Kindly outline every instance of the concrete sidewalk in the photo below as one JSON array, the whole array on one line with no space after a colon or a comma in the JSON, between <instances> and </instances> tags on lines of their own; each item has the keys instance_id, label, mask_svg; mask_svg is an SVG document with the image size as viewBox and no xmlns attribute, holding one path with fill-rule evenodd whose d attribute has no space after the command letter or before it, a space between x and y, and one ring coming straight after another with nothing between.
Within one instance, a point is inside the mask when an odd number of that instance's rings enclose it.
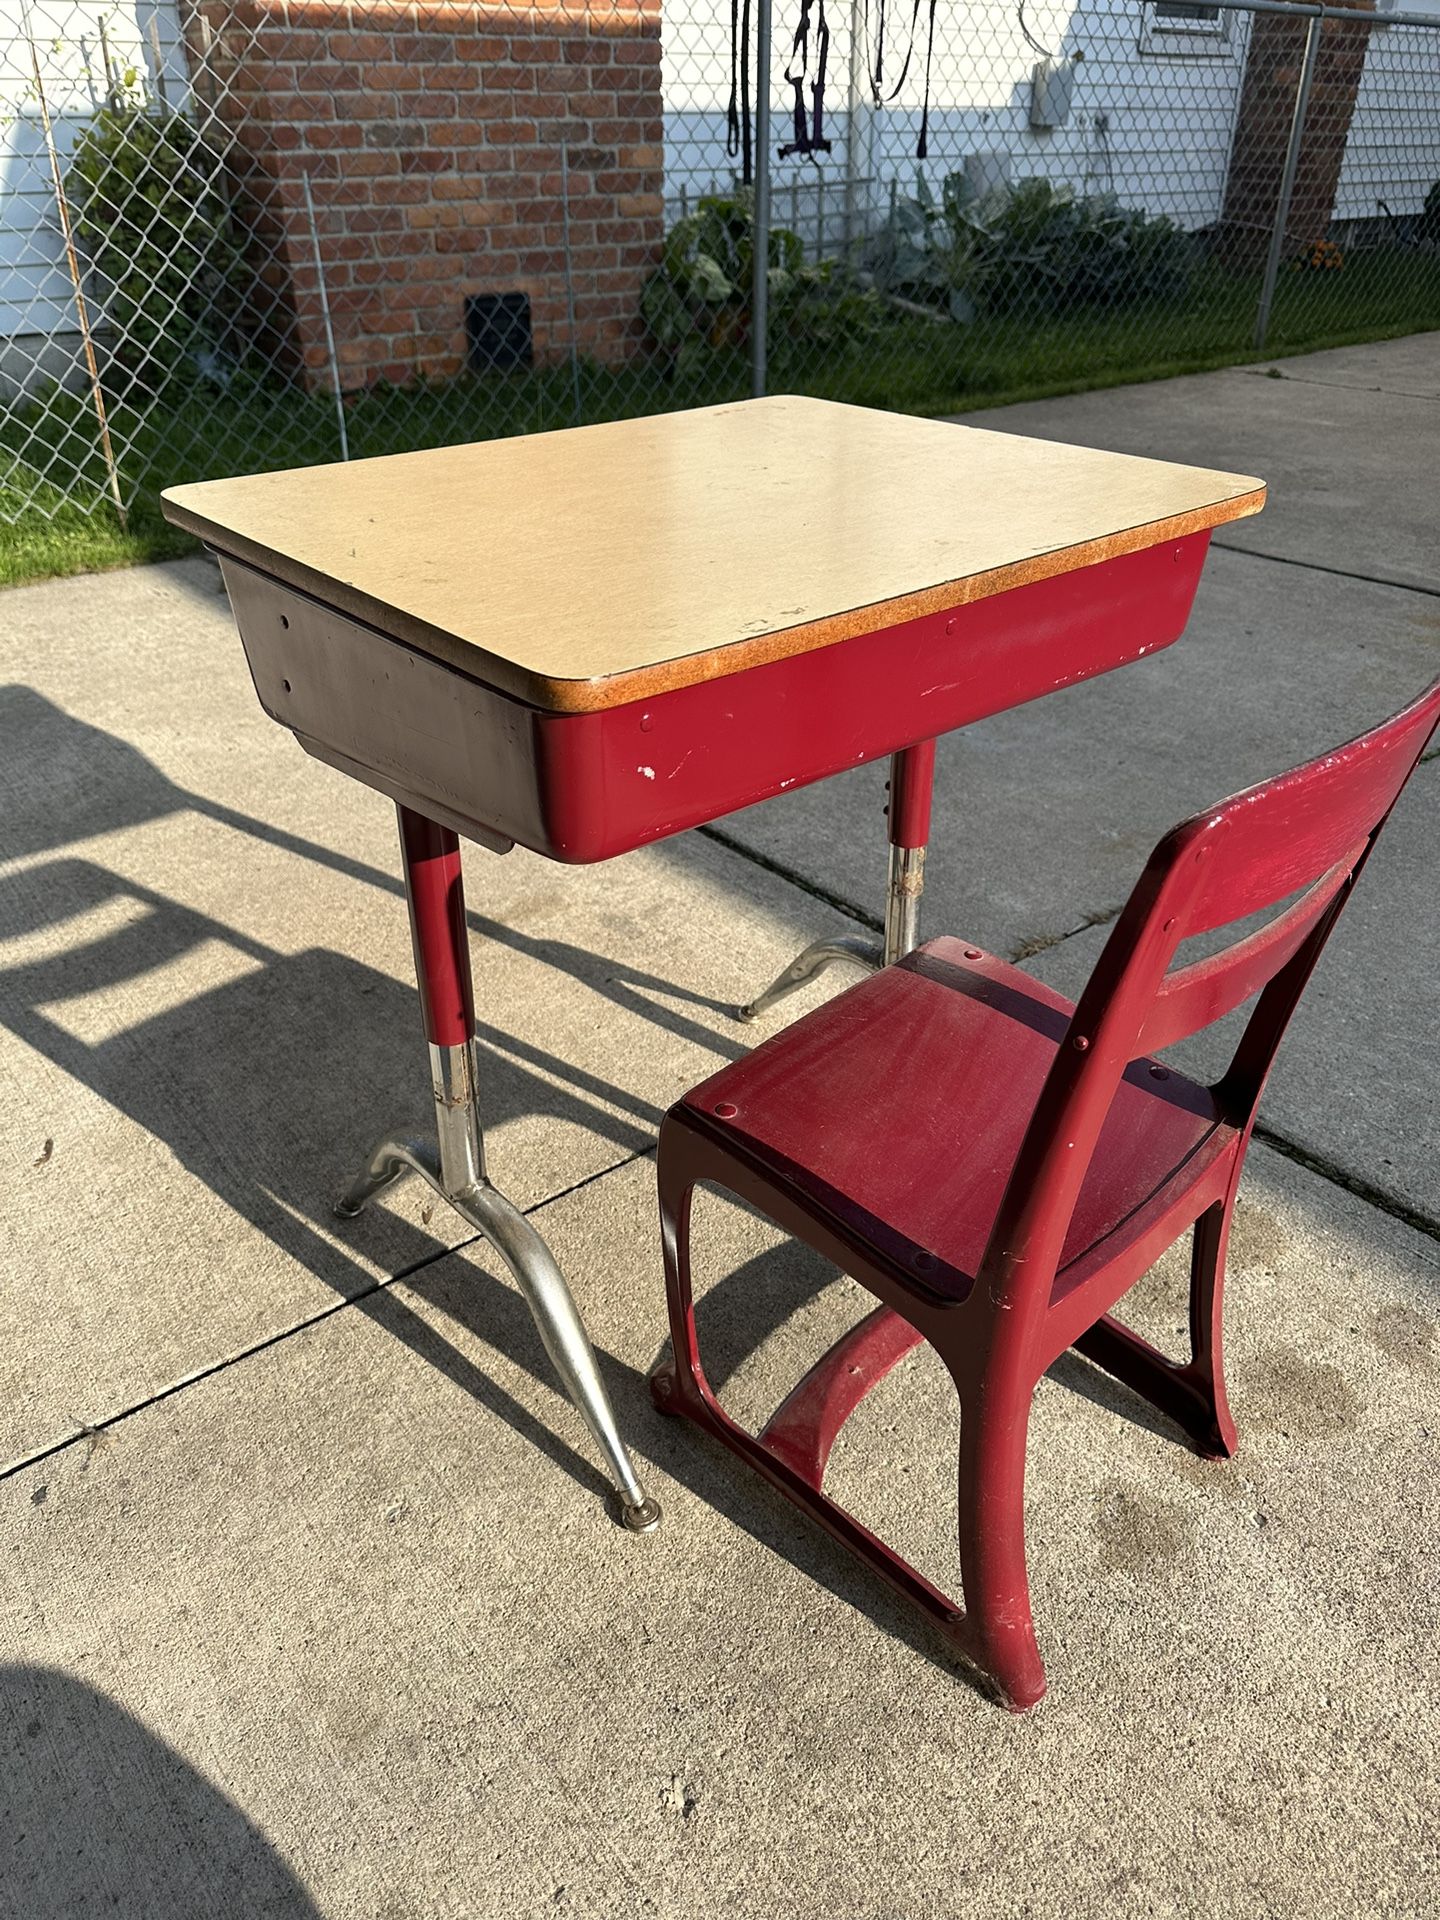
<instances>
[{"instance_id":1,"label":"concrete sidewalk","mask_svg":"<svg viewBox=\"0 0 1440 1920\"><path fill-rule=\"evenodd\" d=\"M1435 1827L1440 1556L1429 1495L1440 1470L1440 1024L1434 876L1440 761L1417 775L1280 1058L1231 1253L1230 1372L1243 1452L1207 1466L1081 1362L1059 1366L1038 1397L1030 1461L1031 1576L1051 1696L1019 1721L983 1701L900 1607L716 1450L652 1413L643 1381L664 1340L650 1145L666 1103L753 1039L728 1013L812 935L879 910L883 773L866 770L592 872L472 852L467 866L495 1172L550 1236L587 1313L623 1423L668 1518L644 1541L607 1522L592 1450L502 1269L414 1184L348 1227L326 1205L377 1124L423 1120L427 1094L389 804L311 761L258 711L214 570L201 561L12 591L0 598L0 1202L9 1339L0 1362L0 1491L11 1547L0 1576L0 1915L59 1916L749 1916L1421 1915L1440 1859ZM1267 476L1274 504L1213 554L1190 632L1166 655L971 730L943 752L926 925L970 934L1073 989L1156 835L1190 808L1358 730L1440 671L1433 449L1440 406L1440 335L1283 363L978 416L983 425L1207 461ZM733 1207L703 1210L701 1330L732 1408L757 1419L863 1305L858 1291ZM954 1418L940 1370L917 1356L870 1397L836 1448L834 1491L953 1590ZM1170 1256L1136 1293L1134 1320L1164 1346L1182 1341L1183 1261Z\"/></svg>"}]
</instances>

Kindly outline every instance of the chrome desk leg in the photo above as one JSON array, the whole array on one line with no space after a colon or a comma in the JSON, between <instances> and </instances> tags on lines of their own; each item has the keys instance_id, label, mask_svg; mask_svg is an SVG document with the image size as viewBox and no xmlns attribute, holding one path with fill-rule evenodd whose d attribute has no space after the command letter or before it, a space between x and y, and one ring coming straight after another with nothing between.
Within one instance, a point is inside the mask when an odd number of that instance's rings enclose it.
<instances>
[{"instance_id":1,"label":"chrome desk leg","mask_svg":"<svg viewBox=\"0 0 1440 1920\"><path fill-rule=\"evenodd\" d=\"M888 810L889 865L883 942L860 936L838 936L809 945L755 1000L736 1009L738 1019L751 1022L832 965L844 962L872 971L901 959L919 943L919 907L930 818L935 743L929 740L892 756Z\"/></svg>"},{"instance_id":2,"label":"chrome desk leg","mask_svg":"<svg viewBox=\"0 0 1440 1920\"><path fill-rule=\"evenodd\" d=\"M622 1523L634 1532L649 1532L660 1523L660 1507L644 1493L622 1438L585 1328L565 1280L546 1242L520 1211L487 1179L478 1109L473 1001L458 841L454 833L401 806L400 829L413 941L436 1103L436 1145L397 1138L383 1140L335 1207L339 1215L353 1218L380 1189L409 1170L419 1173L500 1254L517 1282L561 1382L590 1429L618 1494Z\"/></svg>"}]
</instances>

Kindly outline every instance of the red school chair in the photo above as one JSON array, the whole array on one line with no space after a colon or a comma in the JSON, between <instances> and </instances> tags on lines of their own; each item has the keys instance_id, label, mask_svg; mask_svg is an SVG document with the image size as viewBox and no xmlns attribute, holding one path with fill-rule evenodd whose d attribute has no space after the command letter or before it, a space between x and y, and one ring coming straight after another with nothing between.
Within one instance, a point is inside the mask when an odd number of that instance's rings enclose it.
<instances>
[{"instance_id":1,"label":"red school chair","mask_svg":"<svg viewBox=\"0 0 1440 1920\"><path fill-rule=\"evenodd\" d=\"M1233 797L1171 830L1152 854L1077 1006L1004 961L941 937L827 1003L708 1080L670 1109L660 1135L658 1174L672 1351L651 1379L656 1404L707 1429L929 1615L1017 1710L1039 1701L1046 1687L1028 1597L1022 1495L1029 1410L1038 1379L1072 1345L1172 1418L1202 1456L1228 1456L1237 1444L1221 1367L1221 1299L1228 1229L1259 1099L1283 1031L1377 836L1440 718L1440 680L1397 716L1338 750ZM694 1323L689 1244L693 1188L702 1181L736 1194L860 1282L883 1303L811 1368L755 1437L723 1412L703 1372ZM961 1406L958 1520L964 1611L821 1490L836 1434L866 1393L921 1340L929 1340L952 1376ZM1172 1362L1108 1311L1188 1228L1193 1228L1189 1360ZM1260 994L1229 1068L1213 1086L1200 1085L1150 1056L1221 1019ZM1273 919L1209 957L1171 965L1183 941L1275 907L1298 893Z\"/></svg>"}]
</instances>

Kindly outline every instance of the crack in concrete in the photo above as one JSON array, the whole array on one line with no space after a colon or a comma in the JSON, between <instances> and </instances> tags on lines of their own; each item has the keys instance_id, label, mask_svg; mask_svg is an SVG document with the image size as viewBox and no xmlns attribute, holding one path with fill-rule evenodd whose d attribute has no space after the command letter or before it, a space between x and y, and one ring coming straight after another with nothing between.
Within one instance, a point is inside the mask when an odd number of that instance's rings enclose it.
<instances>
[{"instance_id":1,"label":"crack in concrete","mask_svg":"<svg viewBox=\"0 0 1440 1920\"><path fill-rule=\"evenodd\" d=\"M1327 1157L1316 1153L1257 1122L1253 1137L1296 1164L1431 1240L1440 1243L1440 1220L1422 1212L1360 1177L1351 1173Z\"/></svg>"},{"instance_id":2,"label":"crack in concrete","mask_svg":"<svg viewBox=\"0 0 1440 1920\"><path fill-rule=\"evenodd\" d=\"M1381 585L1399 591L1440 598L1440 587L1424 585L1417 582L1359 573L1343 568L1291 556L1270 553L1228 541L1212 538L1212 547L1216 550L1261 560L1273 564L1297 567L1355 581L1359 583Z\"/></svg>"},{"instance_id":3,"label":"crack in concrete","mask_svg":"<svg viewBox=\"0 0 1440 1920\"><path fill-rule=\"evenodd\" d=\"M1058 934L1038 934L1021 940L1008 956L1013 964L1020 964L1054 948L1077 935L1094 927L1107 925L1117 918L1122 909L1118 905L1090 912L1077 925L1066 932Z\"/></svg>"},{"instance_id":4,"label":"crack in concrete","mask_svg":"<svg viewBox=\"0 0 1440 1920\"><path fill-rule=\"evenodd\" d=\"M745 859L764 871L783 880L815 899L850 918L871 932L884 934L883 920L856 903L852 902L809 879L798 871L757 850L713 825L707 824L694 829L697 833Z\"/></svg>"},{"instance_id":5,"label":"crack in concrete","mask_svg":"<svg viewBox=\"0 0 1440 1920\"><path fill-rule=\"evenodd\" d=\"M358 1306L439 1262L485 1241L484 1234L473 1233L451 1246L443 1246L393 1274L378 1279L259 1340L166 1384L148 1395L92 1422L76 1421L77 1431L0 1467L0 1483L80 1444L93 1451L110 1429L200 1383L265 1352L301 1332L321 1324L349 1308ZM654 1153L652 1144L608 1165L521 1210L527 1217Z\"/></svg>"},{"instance_id":6,"label":"crack in concrete","mask_svg":"<svg viewBox=\"0 0 1440 1920\"><path fill-rule=\"evenodd\" d=\"M1440 397L1428 390L1395 389L1367 382L1349 382L1334 380L1322 380L1300 374L1294 374L1277 367L1252 366L1237 370L1255 377L1286 380L1294 384L1304 384L1325 388L1333 388L1344 391L1375 393L1398 398L1417 398L1436 402Z\"/></svg>"}]
</instances>

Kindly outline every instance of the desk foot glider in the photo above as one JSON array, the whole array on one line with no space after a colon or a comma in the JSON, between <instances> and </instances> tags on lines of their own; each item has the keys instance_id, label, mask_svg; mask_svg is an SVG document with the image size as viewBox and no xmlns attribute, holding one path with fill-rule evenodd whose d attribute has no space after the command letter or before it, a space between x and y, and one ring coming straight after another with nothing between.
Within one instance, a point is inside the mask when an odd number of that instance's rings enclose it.
<instances>
[{"instance_id":1,"label":"desk foot glider","mask_svg":"<svg viewBox=\"0 0 1440 1920\"><path fill-rule=\"evenodd\" d=\"M753 1001L736 1009L739 1020L752 1022L834 964L854 964L871 973L901 959L919 944L919 914L930 820L935 752L933 739L892 755L888 810L889 868L883 942L858 936L837 936L812 943Z\"/></svg>"},{"instance_id":2,"label":"desk foot glider","mask_svg":"<svg viewBox=\"0 0 1440 1920\"><path fill-rule=\"evenodd\" d=\"M661 1508L645 1494L620 1434L589 1338L564 1277L547 1244L528 1220L487 1178L478 1109L474 1011L458 839L453 832L402 806L399 815L407 896L436 1107L436 1143L386 1137L375 1149L361 1174L336 1203L336 1214L353 1219L376 1193L408 1172L416 1172L496 1250L515 1278L563 1386L590 1429L617 1494L621 1521L631 1532L648 1533L660 1524Z\"/></svg>"}]
</instances>

